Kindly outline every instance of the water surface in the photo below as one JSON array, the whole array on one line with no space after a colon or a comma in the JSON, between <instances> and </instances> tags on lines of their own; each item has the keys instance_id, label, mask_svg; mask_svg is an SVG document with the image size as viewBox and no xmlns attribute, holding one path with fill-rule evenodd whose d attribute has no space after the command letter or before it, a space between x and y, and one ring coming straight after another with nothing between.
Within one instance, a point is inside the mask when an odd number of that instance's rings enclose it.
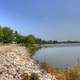
<instances>
[{"instance_id":1,"label":"water surface","mask_svg":"<svg viewBox=\"0 0 80 80\"><path fill-rule=\"evenodd\" d=\"M80 44L56 44L54 45L49 45L49 47L47 48L43 48L36 52L36 54L32 57L35 59L39 61L40 62L47 62L49 65L54 66L60 69L62 69L67 65L68 66L78 64L80 64Z\"/></svg>"}]
</instances>

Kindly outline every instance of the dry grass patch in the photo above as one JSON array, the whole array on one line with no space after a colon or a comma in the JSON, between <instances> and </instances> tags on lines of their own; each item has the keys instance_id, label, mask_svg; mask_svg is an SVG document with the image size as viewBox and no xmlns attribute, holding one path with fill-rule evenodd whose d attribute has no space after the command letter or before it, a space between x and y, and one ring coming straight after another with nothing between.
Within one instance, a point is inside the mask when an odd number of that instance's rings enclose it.
<instances>
[{"instance_id":1,"label":"dry grass patch","mask_svg":"<svg viewBox=\"0 0 80 80\"><path fill-rule=\"evenodd\" d=\"M80 65L75 65L77 66L72 66L65 70L65 73L67 80L80 80Z\"/></svg>"}]
</instances>

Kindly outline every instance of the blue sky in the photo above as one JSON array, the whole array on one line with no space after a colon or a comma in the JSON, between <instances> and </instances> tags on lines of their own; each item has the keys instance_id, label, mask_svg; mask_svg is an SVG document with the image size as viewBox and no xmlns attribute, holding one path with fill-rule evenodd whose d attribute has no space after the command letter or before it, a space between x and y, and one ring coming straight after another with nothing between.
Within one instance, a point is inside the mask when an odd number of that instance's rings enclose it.
<instances>
[{"instance_id":1,"label":"blue sky","mask_svg":"<svg viewBox=\"0 0 80 80\"><path fill-rule=\"evenodd\" d=\"M16 30L20 33L24 35L32 34L43 39L49 40L47 39L58 40L80 40L80 0L0 0L0 25L8 26L15 30Z\"/></svg>"}]
</instances>

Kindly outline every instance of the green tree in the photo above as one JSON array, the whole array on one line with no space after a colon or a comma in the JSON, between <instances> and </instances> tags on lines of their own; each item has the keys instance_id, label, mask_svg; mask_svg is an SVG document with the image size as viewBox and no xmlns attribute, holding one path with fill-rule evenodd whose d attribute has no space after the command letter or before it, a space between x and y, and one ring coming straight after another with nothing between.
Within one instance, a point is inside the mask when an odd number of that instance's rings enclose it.
<instances>
[{"instance_id":1,"label":"green tree","mask_svg":"<svg viewBox=\"0 0 80 80\"><path fill-rule=\"evenodd\" d=\"M40 80L37 74L36 73L32 73L29 80Z\"/></svg>"},{"instance_id":2,"label":"green tree","mask_svg":"<svg viewBox=\"0 0 80 80\"><path fill-rule=\"evenodd\" d=\"M36 38L36 44L42 44L42 40L40 38Z\"/></svg>"},{"instance_id":3,"label":"green tree","mask_svg":"<svg viewBox=\"0 0 80 80\"><path fill-rule=\"evenodd\" d=\"M16 31L15 30L14 37L14 41L17 43L22 43L23 42L22 39L23 41L23 36L21 35Z\"/></svg>"},{"instance_id":4,"label":"green tree","mask_svg":"<svg viewBox=\"0 0 80 80\"><path fill-rule=\"evenodd\" d=\"M3 27L2 30L1 34L2 32L2 38L1 38L4 44L5 43L12 43L14 38L13 34L13 30L7 27Z\"/></svg>"},{"instance_id":5,"label":"green tree","mask_svg":"<svg viewBox=\"0 0 80 80\"><path fill-rule=\"evenodd\" d=\"M3 31L1 25L0 28L0 42L3 42Z\"/></svg>"},{"instance_id":6,"label":"green tree","mask_svg":"<svg viewBox=\"0 0 80 80\"><path fill-rule=\"evenodd\" d=\"M36 44L36 38L32 35L27 35L29 36L25 36L23 39L23 43L26 44L27 47L27 45Z\"/></svg>"}]
</instances>

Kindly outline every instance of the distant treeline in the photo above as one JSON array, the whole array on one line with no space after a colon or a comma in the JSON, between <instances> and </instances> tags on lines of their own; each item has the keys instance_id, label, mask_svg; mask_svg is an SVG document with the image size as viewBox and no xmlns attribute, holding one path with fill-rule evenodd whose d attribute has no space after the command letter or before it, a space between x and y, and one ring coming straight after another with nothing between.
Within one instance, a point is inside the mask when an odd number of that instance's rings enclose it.
<instances>
[{"instance_id":1,"label":"distant treeline","mask_svg":"<svg viewBox=\"0 0 80 80\"><path fill-rule=\"evenodd\" d=\"M38 38L33 35L27 35L25 36L20 34L16 31L15 31L8 27L4 27L0 26L0 42L3 43L14 43L21 44L19 43L23 44L27 44L25 45L32 44L49 44L62 43L77 43L80 41L64 41L60 42L56 40L51 40L45 41L47 40L43 40L40 38Z\"/></svg>"},{"instance_id":2,"label":"distant treeline","mask_svg":"<svg viewBox=\"0 0 80 80\"><path fill-rule=\"evenodd\" d=\"M69 41L62 41L58 43L80 43L80 41L73 41L67 40Z\"/></svg>"},{"instance_id":3,"label":"distant treeline","mask_svg":"<svg viewBox=\"0 0 80 80\"><path fill-rule=\"evenodd\" d=\"M43 40L40 38L38 38L33 35L27 35L25 36L20 34L16 31L15 31L8 27L1 27L0 25L0 42L3 43L15 43L20 44L20 43L29 45L27 44L50 44L57 43L59 42L50 40L49 41Z\"/></svg>"}]
</instances>

